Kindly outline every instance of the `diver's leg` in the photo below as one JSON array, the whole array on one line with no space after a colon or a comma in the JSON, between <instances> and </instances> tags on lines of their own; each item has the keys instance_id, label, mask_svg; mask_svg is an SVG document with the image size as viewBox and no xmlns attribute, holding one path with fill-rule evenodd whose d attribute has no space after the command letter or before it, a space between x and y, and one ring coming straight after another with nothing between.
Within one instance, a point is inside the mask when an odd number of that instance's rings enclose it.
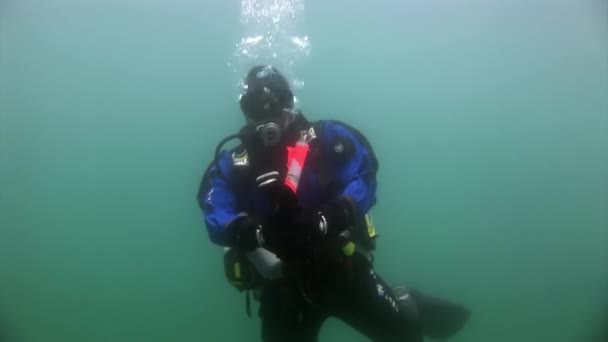
<instances>
[{"instance_id":1,"label":"diver's leg","mask_svg":"<svg viewBox=\"0 0 608 342\"><path fill-rule=\"evenodd\" d=\"M356 254L352 258L352 276L349 283L345 284L332 298L327 301L325 306L331 314L349 325L372 340L378 342L420 342L424 340L419 316L413 311L400 308L398 303L389 286L375 273L370 262L363 256Z\"/></svg>"},{"instance_id":2,"label":"diver's leg","mask_svg":"<svg viewBox=\"0 0 608 342\"><path fill-rule=\"evenodd\" d=\"M262 341L267 342L316 342L320 328L324 320L323 315L312 307L300 294L296 287L291 286L284 281L274 281L266 285L262 293L260 300L260 315L262 323Z\"/></svg>"}]
</instances>

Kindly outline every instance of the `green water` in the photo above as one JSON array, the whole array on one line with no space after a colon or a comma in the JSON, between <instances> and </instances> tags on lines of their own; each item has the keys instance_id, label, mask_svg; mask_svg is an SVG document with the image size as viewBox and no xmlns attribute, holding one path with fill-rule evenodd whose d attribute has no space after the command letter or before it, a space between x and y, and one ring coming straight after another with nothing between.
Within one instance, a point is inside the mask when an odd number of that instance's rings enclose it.
<instances>
[{"instance_id":1,"label":"green water","mask_svg":"<svg viewBox=\"0 0 608 342\"><path fill-rule=\"evenodd\" d=\"M600 312L607 307L608 229L608 6L601 0L320 1L306 0L304 33L311 37L312 53L293 70L307 83L297 94L310 119L335 118L350 122L368 135L380 158L379 199L374 215L379 234L377 268L390 282L402 282L465 302L475 312L470 324L453 342L578 342L600 326ZM239 20L240 1L174 1L0 0L0 328L10 341L44 342L99 341L258 341L259 319L246 318L243 298L223 280L220 249L209 243L195 199L198 183L217 141L241 125L234 84L238 77L225 66L243 33ZM321 331L321 341L366 341L339 321L329 320Z\"/></svg>"}]
</instances>

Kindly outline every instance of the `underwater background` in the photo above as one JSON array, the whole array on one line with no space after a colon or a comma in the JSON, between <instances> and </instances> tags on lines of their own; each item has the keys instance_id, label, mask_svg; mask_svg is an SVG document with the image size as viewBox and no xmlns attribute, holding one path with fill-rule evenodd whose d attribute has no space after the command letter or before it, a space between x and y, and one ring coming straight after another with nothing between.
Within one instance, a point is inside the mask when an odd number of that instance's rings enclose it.
<instances>
[{"instance_id":1,"label":"underwater background","mask_svg":"<svg viewBox=\"0 0 608 342\"><path fill-rule=\"evenodd\" d=\"M223 275L222 249L209 242L195 196L202 175L220 138L237 131L244 122L237 102L239 77L254 63L275 63L293 80L300 107L311 120L338 119L354 125L369 138L380 160L378 202L373 212L379 235L375 267L388 282L406 284L465 303L474 312L469 324L452 342L606 342L592 336L608 326L608 4L601 0L417 0L335 1L121 0L0 0L0 341L48 342L169 341L259 341L259 318L245 316L244 296L228 285ZM320 341L367 341L338 320L328 320L320 333ZM278 10L284 17L267 16Z\"/></svg>"}]
</instances>

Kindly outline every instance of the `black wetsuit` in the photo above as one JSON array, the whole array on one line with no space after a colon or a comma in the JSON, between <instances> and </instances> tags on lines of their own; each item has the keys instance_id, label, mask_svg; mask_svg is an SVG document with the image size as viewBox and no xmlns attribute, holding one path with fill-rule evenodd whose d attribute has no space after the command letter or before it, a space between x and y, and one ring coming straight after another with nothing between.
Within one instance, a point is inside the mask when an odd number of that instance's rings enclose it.
<instances>
[{"instance_id":1,"label":"black wetsuit","mask_svg":"<svg viewBox=\"0 0 608 342\"><path fill-rule=\"evenodd\" d=\"M260 314L262 321L262 340L266 342L311 342L316 341L320 328L327 317L334 317L342 321L374 341L382 341L419 342L423 341L422 325L414 307L403 305L393 295L390 287L374 272L371 264L363 255L354 254L348 266L344 265L348 270L336 271L334 276L329 277L335 281L332 285L325 280L322 285L322 293L311 294L312 299L304 295L300 285L295 279L274 281L268 284L264 289L261 297ZM325 273L332 272L328 268Z\"/></svg>"}]
</instances>

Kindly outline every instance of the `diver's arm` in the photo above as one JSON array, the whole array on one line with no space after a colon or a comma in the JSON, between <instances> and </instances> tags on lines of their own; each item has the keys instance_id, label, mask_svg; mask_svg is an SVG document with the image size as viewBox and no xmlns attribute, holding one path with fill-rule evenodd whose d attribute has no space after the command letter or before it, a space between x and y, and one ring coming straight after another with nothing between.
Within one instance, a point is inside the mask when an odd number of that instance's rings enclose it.
<instances>
[{"instance_id":1,"label":"diver's arm","mask_svg":"<svg viewBox=\"0 0 608 342\"><path fill-rule=\"evenodd\" d=\"M272 226L268 224L267 220L263 220L240 210L237 198L237 194L229 182L231 178L232 157L225 151L221 156L218 164L211 164L204 176L199 189L198 198L199 205L203 213L210 240L218 245L238 248L246 252L250 252L264 245L264 240L272 243L272 236L267 236L273 233ZM264 231L262 231L262 221L266 222ZM221 175L216 168L220 165Z\"/></svg>"},{"instance_id":2,"label":"diver's arm","mask_svg":"<svg viewBox=\"0 0 608 342\"><path fill-rule=\"evenodd\" d=\"M339 180L343 187L340 195L325 206L329 216L328 220L330 230L332 218L338 230L348 227L353 226L355 222L369 211L376 202L376 191L377 187L376 178L376 167L371 147L362 143L351 131L340 125L336 125L331 128L340 139L339 143L344 144L344 149L342 153L346 154L342 160L335 160L335 177Z\"/></svg>"},{"instance_id":3,"label":"diver's arm","mask_svg":"<svg viewBox=\"0 0 608 342\"><path fill-rule=\"evenodd\" d=\"M316 219L322 231L327 235L337 235L349 227L353 226L361 217L367 213L376 202L376 177L377 165L370 145L362 142L362 138L357 136L349 129L339 124L327 123L322 130L322 136L324 156L331 164L332 178L336 180L341 186L340 192L336 198L331 199L319 208Z\"/></svg>"},{"instance_id":4,"label":"diver's arm","mask_svg":"<svg viewBox=\"0 0 608 342\"><path fill-rule=\"evenodd\" d=\"M235 231L245 224L246 216L243 214L239 214L237 196L227 180L231 174L232 159L228 153L224 152L220 157L219 162L211 164L207 170L201 182L198 194L198 202L203 214L208 233L211 241L222 246L235 247L237 243ZM223 177L217 169L218 165L221 169Z\"/></svg>"}]
</instances>

